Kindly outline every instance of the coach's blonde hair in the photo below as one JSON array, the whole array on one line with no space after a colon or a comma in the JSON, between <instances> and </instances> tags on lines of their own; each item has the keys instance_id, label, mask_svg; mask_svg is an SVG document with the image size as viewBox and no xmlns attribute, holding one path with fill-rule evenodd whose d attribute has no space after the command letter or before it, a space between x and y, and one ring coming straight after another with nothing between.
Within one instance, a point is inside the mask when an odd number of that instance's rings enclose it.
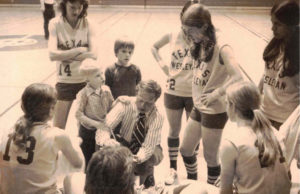
<instances>
[{"instance_id":1,"label":"coach's blonde hair","mask_svg":"<svg viewBox=\"0 0 300 194\"><path fill-rule=\"evenodd\" d=\"M272 130L272 127L270 122L264 115L260 109L260 102L261 104L260 94L258 88L253 84L249 82L241 82L234 84L229 87L226 92L229 106L234 106L235 113L237 114L239 118L252 121L252 128L255 133L257 137L257 141L255 144L258 148L260 155L260 161L263 166L273 166L277 157L280 153L279 146L278 142Z\"/></svg>"}]
</instances>

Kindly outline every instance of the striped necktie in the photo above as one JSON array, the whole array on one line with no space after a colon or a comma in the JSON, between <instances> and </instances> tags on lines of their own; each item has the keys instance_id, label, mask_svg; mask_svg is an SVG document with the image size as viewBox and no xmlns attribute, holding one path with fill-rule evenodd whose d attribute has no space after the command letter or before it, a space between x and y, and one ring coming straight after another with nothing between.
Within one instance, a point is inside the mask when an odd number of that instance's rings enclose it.
<instances>
[{"instance_id":1,"label":"striped necktie","mask_svg":"<svg viewBox=\"0 0 300 194\"><path fill-rule=\"evenodd\" d=\"M133 131L131 140L130 145L130 149L133 154L136 154L143 143L145 139L146 134L145 121L145 113L139 113L138 118Z\"/></svg>"}]
</instances>

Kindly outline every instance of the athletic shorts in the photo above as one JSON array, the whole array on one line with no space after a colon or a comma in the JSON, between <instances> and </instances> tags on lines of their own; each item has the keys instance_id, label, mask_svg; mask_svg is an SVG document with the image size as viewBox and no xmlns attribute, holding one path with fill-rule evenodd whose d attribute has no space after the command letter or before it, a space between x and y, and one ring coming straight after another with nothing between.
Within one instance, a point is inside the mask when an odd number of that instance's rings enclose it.
<instances>
[{"instance_id":1,"label":"athletic shorts","mask_svg":"<svg viewBox=\"0 0 300 194\"><path fill-rule=\"evenodd\" d=\"M201 126L202 125L205 127L215 129L223 129L228 119L227 114L226 112L222 113L214 114L209 114L201 112L195 107L193 107L190 117L191 118L196 121L201 122Z\"/></svg>"},{"instance_id":2,"label":"athletic shorts","mask_svg":"<svg viewBox=\"0 0 300 194\"><path fill-rule=\"evenodd\" d=\"M57 99L63 101L71 101L76 99L76 96L79 91L86 86L86 82L82 82L84 83L57 83L56 85L57 95Z\"/></svg>"},{"instance_id":3,"label":"athletic shorts","mask_svg":"<svg viewBox=\"0 0 300 194\"><path fill-rule=\"evenodd\" d=\"M183 107L186 111L187 112L191 112L193 107L193 102L192 97L185 97L177 96L165 93L164 96L164 103L165 107L169 109L176 110L183 109Z\"/></svg>"}]
</instances>

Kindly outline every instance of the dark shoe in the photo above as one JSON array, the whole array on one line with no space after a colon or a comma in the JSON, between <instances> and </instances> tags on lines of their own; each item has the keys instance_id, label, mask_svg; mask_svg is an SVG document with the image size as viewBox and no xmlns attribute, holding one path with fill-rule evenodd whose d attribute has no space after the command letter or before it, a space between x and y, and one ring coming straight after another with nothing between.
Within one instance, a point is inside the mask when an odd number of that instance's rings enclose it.
<instances>
[{"instance_id":1,"label":"dark shoe","mask_svg":"<svg viewBox=\"0 0 300 194\"><path fill-rule=\"evenodd\" d=\"M146 190L148 188L155 185L155 182L153 174L150 175L145 179L144 186Z\"/></svg>"}]
</instances>

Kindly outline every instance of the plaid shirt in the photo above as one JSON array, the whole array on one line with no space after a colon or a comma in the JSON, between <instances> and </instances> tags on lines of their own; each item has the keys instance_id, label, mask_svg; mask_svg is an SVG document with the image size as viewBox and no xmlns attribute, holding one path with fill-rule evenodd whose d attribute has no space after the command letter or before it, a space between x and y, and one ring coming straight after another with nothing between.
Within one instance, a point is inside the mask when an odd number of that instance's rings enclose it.
<instances>
[{"instance_id":1,"label":"plaid shirt","mask_svg":"<svg viewBox=\"0 0 300 194\"><path fill-rule=\"evenodd\" d=\"M96 90L89 86L89 84L84 88L82 89L78 95L79 99L79 103L78 108L76 112L76 117L80 124L84 126L85 128L90 129L94 129L96 124L100 121L103 122L104 120L106 115L111 108L113 101L114 100L110 91L109 87L108 87L104 85L100 88Z\"/></svg>"}]
</instances>

